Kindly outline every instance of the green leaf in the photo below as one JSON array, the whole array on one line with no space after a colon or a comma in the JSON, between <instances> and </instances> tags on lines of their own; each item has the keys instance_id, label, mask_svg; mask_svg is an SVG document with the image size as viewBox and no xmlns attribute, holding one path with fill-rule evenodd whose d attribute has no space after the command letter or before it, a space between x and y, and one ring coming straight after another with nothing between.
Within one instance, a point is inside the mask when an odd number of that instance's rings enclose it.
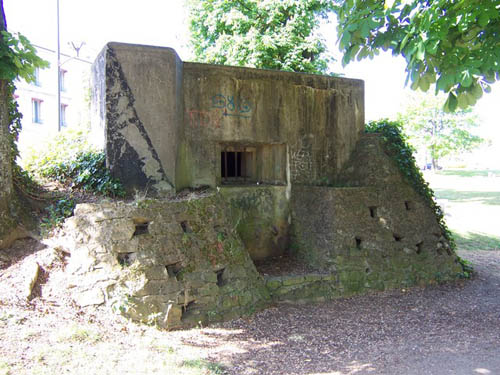
<instances>
[{"instance_id":1,"label":"green leaf","mask_svg":"<svg viewBox=\"0 0 500 375\"><path fill-rule=\"evenodd\" d=\"M483 94L483 90L479 84L475 83L474 83L472 87L472 93L477 100L481 98Z\"/></svg>"},{"instance_id":2,"label":"green leaf","mask_svg":"<svg viewBox=\"0 0 500 375\"><path fill-rule=\"evenodd\" d=\"M484 12L479 15L479 19L478 20L479 26L484 27L489 23L489 20L490 18L488 13L487 13Z\"/></svg>"},{"instance_id":3,"label":"green leaf","mask_svg":"<svg viewBox=\"0 0 500 375\"><path fill-rule=\"evenodd\" d=\"M472 84L473 80L471 75L470 75L468 71L465 71L461 73L460 77L460 81L461 85L467 88L468 87Z\"/></svg>"},{"instance_id":4,"label":"green leaf","mask_svg":"<svg viewBox=\"0 0 500 375\"><path fill-rule=\"evenodd\" d=\"M440 41L441 40L430 40L432 41L428 41L426 45L426 50L428 53L433 55L436 54Z\"/></svg>"},{"instance_id":5,"label":"green leaf","mask_svg":"<svg viewBox=\"0 0 500 375\"><path fill-rule=\"evenodd\" d=\"M351 39L351 34L347 31L346 30L343 34L339 45L340 49L344 49L349 43Z\"/></svg>"},{"instance_id":6,"label":"green leaf","mask_svg":"<svg viewBox=\"0 0 500 375\"><path fill-rule=\"evenodd\" d=\"M443 108L445 112L450 113L454 112L456 110L458 103L456 96L454 94L450 92L446 101Z\"/></svg>"},{"instance_id":7,"label":"green leaf","mask_svg":"<svg viewBox=\"0 0 500 375\"><path fill-rule=\"evenodd\" d=\"M416 62L424 69L418 71L419 76L425 71L434 71L438 78L435 91L447 93L451 91L457 98L464 89L469 89L480 76L490 84L500 79L500 45L497 41L500 21L499 0L485 0L480 2L471 0L437 0L433 1L423 0L414 0L408 1L396 0L391 7L384 9L384 1L360 1L353 1L350 7L343 6L338 28L342 30L354 24L359 26L351 31L359 35L351 38L351 44L360 44L370 51L368 57L380 50L391 49L394 55L403 55L406 60L406 71L413 72ZM420 80L419 86L424 90L433 81ZM479 95L479 90L465 90L474 92L474 97L466 100L471 104ZM352 61L356 55L352 54L344 62ZM462 97L461 104L466 101ZM341 0L335 2L341 4Z\"/></svg>"},{"instance_id":8,"label":"green leaf","mask_svg":"<svg viewBox=\"0 0 500 375\"><path fill-rule=\"evenodd\" d=\"M458 95L457 99L458 103L458 107L462 109L466 109L469 106L466 92L462 92Z\"/></svg>"}]
</instances>

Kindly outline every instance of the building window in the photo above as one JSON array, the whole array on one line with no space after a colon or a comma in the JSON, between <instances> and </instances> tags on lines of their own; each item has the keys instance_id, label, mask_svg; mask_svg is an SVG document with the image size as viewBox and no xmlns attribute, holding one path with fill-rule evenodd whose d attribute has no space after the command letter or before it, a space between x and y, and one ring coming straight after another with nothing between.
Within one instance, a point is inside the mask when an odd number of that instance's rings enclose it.
<instances>
[{"instance_id":1,"label":"building window","mask_svg":"<svg viewBox=\"0 0 500 375\"><path fill-rule=\"evenodd\" d=\"M222 183L236 183L241 182L245 183L255 181L255 147L245 147L225 146L221 151L221 177Z\"/></svg>"},{"instance_id":2,"label":"building window","mask_svg":"<svg viewBox=\"0 0 500 375\"><path fill-rule=\"evenodd\" d=\"M60 123L61 127L63 127L67 126L66 117L66 110L68 106L67 104L61 104L60 111Z\"/></svg>"},{"instance_id":3,"label":"building window","mask_svg":"<svg viewBox=\"0 0 500 375\"><path fill-rule=\"evenodd\" d=\"M34 85L39 87L41 86L40 77L40 73L39 68L35 68L34 75L34 79L33 83Z\"/></svg>"},{"instance_id":4,"label":"building window","mask_svg":"<svg viewBox=\"0 0 500 375\"><path fill-rule=\"evenodd\" d=\"M42 122L41 112L42 100L33 98L32 101L32 122L35 123L41 124Z\"/></svg>"},{"instance_id":5,"label":"building window","mask_svg":"<svg viewBox=\"0 0 500 375\"><path fill-rule=\"evenodd\" d=\"M60 91L65 92L66 90L66 81L65 83L66 75L67 71L61 69L60 72Z\"/></svg>"}]
</instances>

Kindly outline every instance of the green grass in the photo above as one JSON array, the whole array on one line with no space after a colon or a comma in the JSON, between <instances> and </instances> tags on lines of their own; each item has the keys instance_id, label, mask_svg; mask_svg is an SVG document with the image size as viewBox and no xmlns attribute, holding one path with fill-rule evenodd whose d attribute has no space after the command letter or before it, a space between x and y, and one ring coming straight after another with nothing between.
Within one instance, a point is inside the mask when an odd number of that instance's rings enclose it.
<instances>
[{"instance_id":1,"label":"green grass","mask_svg":"<svg viewBox=\"0 0 500 375\"><path fill-rule=\"evenodd\" d=\"M489 176L490 172L495 177L500 177L500 170L474 170L454 169L448 169L450 170L445 170L437 171L436 174L446 176L472 177L485 177Z\"/></svg>"},{"instance_id":2,"label":"green grass","mask_svg":"<svg viewBox=\"0 0 500 375\"><path fill-rule=\"evenodd\" d=\"M500 170L464 170L455 169L438 171L434 174L426 172L426 177L429 181L430 185L443 208L446 215L446 221L455 239L458 249L469 250L500 250L500 227L497 223L500 219Z\"/></svg>"},{"instance_id":3,"label":"green grass","mask_svg":"<svg viewBox=\"0 0 500 375\"><path fill-rule=\"evenodd\" d=\"M495 205L500 205L500 191L495 192L491 191L464 191L452 189L444 189L436 188L434 190L435 194L438 199L446 199L455 202L477 202L478 204Z\"/></svg>"},{"instance_id":4,"label":"green grass","mask_svg":"<svg viewBox=\"0 0 500 375\"><path fill-rule=\"evenodd\" d=\"M223 366L220 365L215 363L209 362L205 360L195 359L197 360L188 360L184 361L182 365L185 367L202 370L206 370L210 371L209 374L218 375L222 375L226 373Z\"/></svg>"},{"instance_id":5,"label":"green grass","mask_svg":"<svg viewBox=\"0 0 500 375\"><path fill-rule=\"evenodd\" d=\"M100 341L102 337L101 334L90 328L86 327L81 327L77 325L70 325L72 326L65 327L58 332L57 339L58 342L85 342L94 343Z\"/></svg>"},{"instance_id":6,"label":"green grass","mask_svg":"<svg viewBox=\"0 0 500 375\"><path fill-rule=\"evenodd\" d=\"M187 345L179 345L181 340L171 339L168 332L160 331L151 326L139 330L134 326L130 326L130 331L124 331L119 335L110 335L100 327L96 326L91 323L85 324L70 323L52 331L49 335L38 334L30 337L29 341L30 351L26 354L28 359L20 362L17 357L8 355L4 358L0 358L0 375L39 375L68 374L77 375L100 374L121 374L125 375L140 374L210 375L223 375L227 372L221 364L212 362L200 357L198 348ZM18 337L24 340L28 340L21 327Z\"/></svg>"},{"instance_id":7,"label":"green grass","mask_svg":"<svg viewBox=\"0 0 500 375\"><path fill-rule=\"evenodd\" d=\"M460 233L452 231L453 236L457 245L458 249L465 250L500 250L500 237L492 235L478 233L476 232Z\"/></svg>"}]
</instances>

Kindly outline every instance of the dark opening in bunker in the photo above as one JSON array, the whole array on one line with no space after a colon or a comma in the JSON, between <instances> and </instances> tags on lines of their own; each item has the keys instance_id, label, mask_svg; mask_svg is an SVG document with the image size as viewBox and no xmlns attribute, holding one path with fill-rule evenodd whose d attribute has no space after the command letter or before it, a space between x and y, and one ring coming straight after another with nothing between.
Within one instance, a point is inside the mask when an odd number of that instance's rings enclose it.
<instances>
[{"instance_id":1,"label":"dark opening in bunker","mask_svg":"<svg viewBox=\"0 0 500 375\"><path fill-rule=\"evenodd\" d=\"M229 147L221 151L220 163L221 179L223 183L229 183L233 181L239 181L254 180L254 152L252 148L240 147L242 148Z\"/></svg>"}]
</instances>

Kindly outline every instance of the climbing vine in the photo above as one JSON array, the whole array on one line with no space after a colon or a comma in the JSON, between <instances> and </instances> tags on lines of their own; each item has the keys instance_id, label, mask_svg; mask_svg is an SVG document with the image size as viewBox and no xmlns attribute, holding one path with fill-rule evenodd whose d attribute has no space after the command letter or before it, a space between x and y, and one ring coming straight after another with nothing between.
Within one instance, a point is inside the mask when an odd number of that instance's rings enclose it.
<instances>
[{"instance_id":1,"label":"climbing vine","mask_svg":"<svg viewBox=\"0 0 500 375\"><path fill-rule=\"evenodd\" d=\"M414 150L407 142L407 138L402 131L402 126L400 122L385 120L374 121L370 122L366 125L365 132L381 134L391 157L394 159L405 178L413 187L425 200L434 212L438 221L441 231L453 250L457 248L451 233L444 220L444 214L440 206L436 203L434 193L425 180L419 168L413 155Z\"/></svg>"},{"instance_id":2,"label":"climbing vine","mask_svg":"<svg viewBox=\"0 0 500 375\"><path fill-rule=\"evenodd\" d=\"M29 82L35 82L35 69L48 67L49 63L36 55L36 50L31 44L26 37L19 33L11 33L2 29L0 41L0 80L6 81L8 86L7 89L9 114L9 132L11 153L10 153L13 178L15 183L21 190L26 189L31 190L34 184L33 180L29 176L21 167L17 165L16 160L19 155L17 144L18 137L21 130L21 123L22 115L18 109L18 105L13 95L15 90L14 80L19 79L23 79Z\"/></svg>"}]
</instances>

